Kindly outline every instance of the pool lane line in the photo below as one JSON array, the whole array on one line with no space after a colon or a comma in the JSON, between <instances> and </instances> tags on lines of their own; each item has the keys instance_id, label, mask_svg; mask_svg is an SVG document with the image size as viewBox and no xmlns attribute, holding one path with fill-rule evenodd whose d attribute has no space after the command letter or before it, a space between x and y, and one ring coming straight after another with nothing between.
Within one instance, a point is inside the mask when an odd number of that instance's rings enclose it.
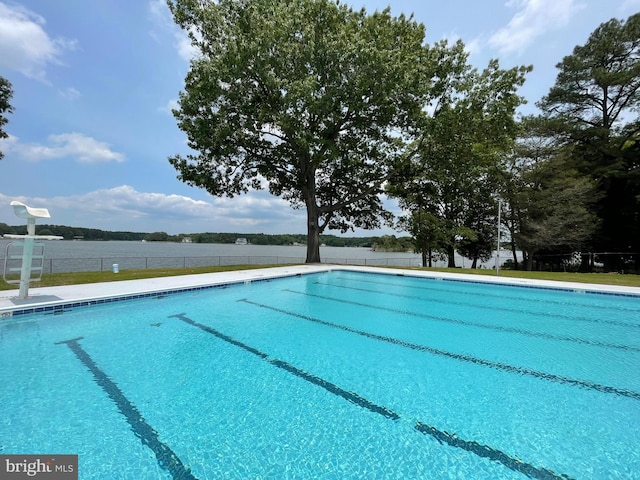
<instances>
[{"instance_id":1,"label":"pool lane line","mask_svg":"<svg viewBox=\"0 0 640 480\"><path fill-rule=\"evenodd\" d=\"M168 445L159 440L157 431L147 423L140 412L106 373L102 371L91 357L78 342L85 337L78 337L73 339L57 342L56 345L65 344L87 368L93 375L96 382L117 406L120 412L126 419L136 436L148 447L153 451L160 466L165 470L169 471L173 478L177 480L197 480L190 471Z\"/></svg>"},{"instance_id":2,"label":"pool lane line","mask_svg":"<svg viewBox=\"0 0 640 480\"><path fill-rule=\"evenodd\" d=\"M455 353L424 345L415 344L391 337L375 334L343 325L337 324L302 314L260 303L244 298L239 301L294 317L363 336L372 339L435 355L462 361L511 373L533 377L557 383L569 385L609 394L618 395L640 401L640 393L631 390L627 390L549 373L489 360L468 355Z\"/></svg>"},{"instance_id":3,"label":"pool lane line","mask_svg":"<svg viewBox=\"0 0 640 480\"><path fill-rule=\"evenodd\" d=\"M183 313L169 316L169 318L176 318L190 325L194 326L250 353L275 366L299 377L332 393L345 399L350 402L373 412L394 420L398 420L399 416L395 413L385 408L372 403L356 394L342 389L336 385L302 370L286 362L277 359L271 358L266 354L226 335L211 327L194 321L188 317Z\"/></svg>"},{"instance_id":4,"label":"pool lane line","mask_svg":"<svg viewBox=\"0 0 640 480\"><path fill-rule=\"evenodd\" d=\"M470 281L454 279L440 279L425 277L425 278L406 275L400 275L405 279L439 281L485 286L502 287L512 287L518 289L523 289L549 291L563 293L576 293L575 289L538 286L521 285L515 284L490 284L480 281ZM430 291L440 293L453 293L471 296L490 297L497 298L501 300L505 300L505 296L483 292L460 292L459 290L448 288L436 288L430 285L409 285L390 282L385 282L359 278L357 281L361 283L369 283L390 286ZM603 309L607 310L611 307L596 304L592 305L588 305L582 302L573 302L569 305L564 301L550 299L545 302L556 304L565 308L573 306L586 307L594 309ZM591 295L597 295L640 299L640 296L631 294L621 294L609 292L602 292L590 290L587 291L581 290L580 293L588 293ZM629 312L636 313L640 312L640 308L630 308L626 306L621 306L617 309ZM526 295L512 295L511 299L526 301L531 301ZM345 277L349 281L354 281L353 278Z\"/></svg>"},{"instance_id":5,"label":"pool lane line","mask_svg":"<svg viewBox=\"0 0 640 480\"><path fill-rule=\"evenodd\" d=\"M640 353L640 347L626 345L612 344L606 342L594 341L580 338L555 335L547 333L530 331L517 328L492 325L427 314L406 310L402 310L386 307L373 305L352 300L340 299L322 295L288 289L283 289L282 291L315 298L377 310L406 315L447 323L491 330L549 340L570 342L585 345L636 352Z\"/></svg>"},{"instance_id":6,"label":"pool lane line","mask_svg":"<svg viewBox=\"0 0 640 480\"><path fill-rule=\"evenodd\" d=\"M557 474L551 470L537 468L505 453L474 441L468 441L460 438L455 435L445 431L441 431L436 429L432 426L417 421L415 427L416 430L426 435L430 435L441 443L445 443L451 446L473 452L479 456L490 459L503 465L512 470L522 473L530 478L537 479L559 479L572 480L567 474Z\"/></svg>"},{"instance_id":7,"label":"pool lane line","mask_svg":"<svg viewBox=\"0 0 640 480\"><path fill-rule=\"evenodd\" d=\"M542 315L546 317L558 318L570 321L576 321L600 324L614 325L616 326L634 328L640 328L640 324L621 322L612 320L594 319L583 317L572 316L559 313L553 313L537 312L524 309L511 308L498 306L489 306L476 303L460 302L435 298L428 298L419 296L375 290L359 287L335 284L333 283L316 281L314 284L328 286L333 288L360 291L368 293L387 295L395 297L422 301L439 303L447 305L451 304L465 307L470 306L487 310L520 313L531 315Z\"/></svg>"},{"instance_id":8,"label":"pool lane line","mask_svg":"<svg viewBox=\"0 0 640 480\"><path fill-rule=\"evenodd\" d=\"M400 415L386 407L378 405L353 392L349 392L326 380L311 374L294 366L287 362L272 358L268 355L221 332L212 327L202 324L191 319L184 313L168 316L178 319L192 326L196 327L248 352L253 354L272 365L282 369L354 404L389 419L396 421L401 419ZM539 468L524 462L501 451L474 441L468 441L460 438L455 435L419 421L416 421L414 427L416 431L432 437L441 444L446 444L452 447L461 449L481 457L486 458L534 479L541 480L572 480L569 476L562 474L558 475L554 471L544 468Z\"/></svg>"}]
</instances>

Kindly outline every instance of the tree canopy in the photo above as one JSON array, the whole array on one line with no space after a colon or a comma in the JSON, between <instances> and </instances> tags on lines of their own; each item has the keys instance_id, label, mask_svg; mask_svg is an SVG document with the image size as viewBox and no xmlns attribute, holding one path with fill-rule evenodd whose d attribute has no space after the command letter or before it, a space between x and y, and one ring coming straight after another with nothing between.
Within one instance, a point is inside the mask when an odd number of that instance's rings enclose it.
<instances>
[{"instance_id":1,"label":"tree canopy","mask_svg":"<svg viewBox=\"0 0 640 480\"><path fill-rule=\"evenodd\" d=\"M218 196L232 196L263 188L307 212L307 262L319 262L320 235L327 229L344 232L356 228L376 228L393 220L382 201L382 193L396 197L406 213L397 225L411 233L425 263L433 252L447 255L453 267L454 249L474 259L487 259L493 248L498 198L504 205L503 223L509 230L515 259L516 247L531 255L543 252L567 252L575 248L640 252L640 122L636 113L640 103L640 14L604 23L558 64L559 74L549 93L538 104L543 115L517 122L515 112L524 101L517 93L531 67L501 68L495 59L482 71L470 67L463 43L426 45L424 26L405 16L393 17L388 9L370 14L330 0L167 0L176 22L187 32L200 55L192 60L175 114L179 128L185 132L191 152L169 158L181 180Z\"/></svg>"},{"instance_id":2,"label":"tree canopy","mask_svg":"<svg viewBox=\"0 0 640 480\"><path fill-rule=\"evenodd\" d=\"M587 141L585 133L607 135L624 133L627 137L636 134L640 126L637 117L630 118L625 115L635 111L640 104L640 12L630 17L626 22L614 18L598 27L590 36L585 45L575 47L572 54L565 57L556 66L559 70L555 84L539 103L540 108L551 117L562 121L565 125L567 133L576 140Z\"/></svg>"},{"instance_id":3,"label":"tree canopy","mask_svg":"<svg viewBox=\"0 0 640 480\"><path fill-rule=\"evenodd\" d=\"M269 0L204 2L197 0L168 0L175 20L189 35L201 54L191 65L174 114L194 153L169 158L181 180L219 196L230 196L265 187L274 195L287 199L293 207L307 209L307 262L319 262L319 234L328 228L343 232L355 228L374 228L393 219L381 202L382 184L392 178L411 152L410 147L420 135L426 107L440 87L449 52L443 48L430 48L424 43L425 27L405 16L393 17L388 10L369 14L329 0Z\"/></svg>"},{"instance_id":4,"label":"tree canopy","mask_svg":"<svg viewBox=\"0 0 640 480\"><path fill-rule=\"evenodd\" d=\"M418 153L409 163L406 175L392 179L387 188L389 194L399 199L401 206L409 213L400 224L413 233L418 242L418 249L429 263L433 250L447 255L450 268L455 266L454 253L456 249L471 256L475 263L478 259L487 260L492 250L490 230L495 230L495 219L497 187L494 180L499 154L511 146L518 131L518 126L515 118L516 108L525 101L517 93L531 67L517 67L506 70L500 68L497 60L492 60L483 71L470 67L463 43L459 42L452 49L457 53L454 65L446 70L447 74L432 113L423 124Z\"/></svg>"},{"instance_id":5,"label":"tree canopy","mask_svg":"<svg viewBox=\"0 0 640 480\"><path fill-rule=\"evenodd\" d=\"M557 65L559 71L555 85L539 104L545 117L561 140L557 145L572 148L572 161L568 165L580 174L587 175L597 183L599 192L595 212L600 219L600 226L590 246L597 251L640 252L640 122L637 114L640 103L640 14L634 14L625 21L613 19L600 25L590 36L584 45L578 46ZM611 265L611 268L621 269L623 265Z\"/></svg>"},{"instance_id":6,"label":"tree canopy","mask_svg":"<svg viewBox=\"0 0 640 480\"><path fill-rule=\"evenodd\" d=\"M514 239L522 250L527 252L527 270L531 270L534 253L564 253L579 252L588 245L594 232L597 228L599 221L592 208L598 197L594 183L589 178L580 175L574 170L566 165L566 160L561 156L556 156L549 160L534 164L523 172L524 187L517 198L516 208L520 214L519 230L514 235Z\"/></svg>"},{"instance_id":7,"label":"tree canopy","mask_svg":"<svg viewBox=\"0 0 640 480\"><path fill-rule=\"evenodd\" d=\"M0 76L0 139L8 138L8 134L4 130L4 126L9 122L5 114L13 112L13 108L10 102L13 95L12 85L8 80ZM4 156L3 151L0 151L0 161Z\"/></svg>"}]
</instances>

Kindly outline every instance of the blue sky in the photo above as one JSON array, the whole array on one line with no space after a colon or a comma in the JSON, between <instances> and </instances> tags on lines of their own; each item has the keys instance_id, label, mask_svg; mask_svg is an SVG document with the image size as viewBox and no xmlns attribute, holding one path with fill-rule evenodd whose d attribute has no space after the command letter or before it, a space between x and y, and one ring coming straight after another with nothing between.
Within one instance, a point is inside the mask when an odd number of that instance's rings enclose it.
<instances>
[{"instance_id":1,"label":"blue sky","mask_svg":"<svg viewBox=\"0 0 640 480\"><path fill-rule=\"evenodd\" d=\"M273 233L306 233L305 212L292 210L287 203L262 191L232 198L213 198L204 191L181 183L167 157L186 152L185 138L170 112L181 90L192 52L184 34L174 25L164 0L119 0L99 1L73 0L0 0L0 75L12 82L14 112L5 128L10 138L0 142L5 157L0 163L0 222L16 225L24 222L15 216L9 202L16 199L34 207L47 207L52 215L48 223L113 230L179 233L210 232ZM555 65L577 45L583 45L594 28L614 17L625 20L640 9L640 0L393 0L348 0L356 8L364 7L370 12L390 6L393 14L412 14L427 27L427 42L461 39L467 46L472 64L482 69L490 58L499 58L502 67L532 64L534 68L520 92L529 100L522 112L534 113L536 103L553 85L557 72ZM390 229L349 232L350 236L401 234Z\"/></svg>"}]
</instances>

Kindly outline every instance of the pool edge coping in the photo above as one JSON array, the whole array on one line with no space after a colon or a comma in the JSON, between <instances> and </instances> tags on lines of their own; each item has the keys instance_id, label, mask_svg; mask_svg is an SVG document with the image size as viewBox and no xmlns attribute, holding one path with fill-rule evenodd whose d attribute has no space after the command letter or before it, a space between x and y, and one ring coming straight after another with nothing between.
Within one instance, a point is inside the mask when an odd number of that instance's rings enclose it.
<instances>
[{"instance_id":1,"label":"pool edge coping","mask_svg":"<svg viewBox=\"0 0 640 480\"><path fill-rule=\"evenodd\" d=\"M21 300L17 299L18 290L7 290L0 294L0 320L27 314L45 312L80 306L108 303L225 286L234 284L334 271L338 270L465 282L570 291L585 293L640 297L640 287L634 287L546 280L540 280L446 272L437 272L425 270L412 270L400 268L343 265L335 264L303 264L300 265L219 272L99 283L51 287L35 287L31 289L31 294L27 299Z\"/></svg>"}]
</instances>

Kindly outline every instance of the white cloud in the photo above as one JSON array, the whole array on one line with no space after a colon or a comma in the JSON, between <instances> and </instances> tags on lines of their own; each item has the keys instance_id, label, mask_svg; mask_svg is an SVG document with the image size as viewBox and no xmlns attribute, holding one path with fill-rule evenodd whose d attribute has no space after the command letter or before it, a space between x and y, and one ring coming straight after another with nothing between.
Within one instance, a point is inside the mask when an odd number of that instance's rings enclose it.
<instances>
[{"instance_id":1,"label":"white cloud","mask_svg":"<svg viewBox=\"0 0 640 480\"><path fill-rule=\"evenodd\" d=\"M490 46L496 49L503 55L523 52L538 37L551 30L556 30L568 24L574 15L584 7L576 3L576 0L509 0L505 6L518 10L507 25L491 35L488 42Z\"/></svg>"},{"instance_id":2,"label":"white cloud","mask_svg":"<svg viewBox=\"0 0 640 480\"><path fill-rule=\"evenodd\" d=\"M139 192L129 185L123 185L114 188L98 190L84 194L58 199L70 205L74 204L86 206L86 213L104 215L108 217L125 215L132 219L149 218L175 217L179 218L208 216L212 206L206 202L192 199L184 196L171 194Z\"/></svg>"},{"instance_id":3,"label":"white cloud","mask_svg":"<svg viewBox=\"0 0 640 480\"><path fill-rule=\"evenodd\" d=\"M184 32L180 31L174 33L174 37L176 48L180 57L187 62L199 55L199 50L192 45L191 41Z\"/></svg>"},{"instance_id":4,"label":"white cloud","mask_svg":"<svg viewBox=\"0 0 640 480\"><path fill-rule=\"evenodd\" d=\"M174 109L178 109L179 107L178 101L175 99L170 99L164 106L160 107L158 107L158 111L160 111L169 115L173 115L172 110Z\"/></svg>"},{"instance_id":5,"label":"white cloud","mask_svg":"<svg viewBox=\"0 0 640 480\"><path fill-rule=\"evenodd\" d=\"M16 70L28 77L46 82L46 67L50 64L61 64L60 58L65 50L73 50L77 46L75 41L62 38L52 39L44 29L45 19L37 14L21 6L10 6L0 1L0 67Z\"/></svg>"},{"instance_id":6,"label":"white cloud","mask_svg":"<svg viewBox=\"0 0 640 480\"><path fill-rule=\"evenodd\" d=\"M9 205L12 200L17 200L31 206L48 208L51 215L50 224L92 228L113 231L126 231L147 232L164 231L172 235L183 233L219 232L272 233L304 233L306 229L306 213L302 210L293 210L289 203L264 191L252 192L229 199L210 197L207 201L194 199L188 196L155 192L140 192L128 184L74 195L49 197L11 196L0 193L0 222L15 226L23 222L15 216ZM347 234L351 236L367 236L387 234L399 235L393 230L386 227L379 231L357 230ZM397 214L401 213L396 201L383 198L385 205ZM340 234L334 231L327 231L328 234Z\"/></svg>"},{"instance_id":7,"label":"white cloud","mask_svg":"<svg viewBox=\"0 0 640 480\"><path fill-rule=\"evenodd\" d=\"M288 203L265 192L254 192L233 198L212 198L208 201L196 200L187 196L175 194L140 192L128 184L115 187L97 190L81 194L48 198L32 197L10 197L0 193L0 205L8 205L13 200L21 201L31 206L48 208L54 224L111 230L142 231L165 231L171 234L212 231L223 232L237 231L242 232L293 233L305 231L305 213L291 209ZM15 225L17 220L10 208L0 208L0 222Z\"/></svg>"},{"instance_id":8,"label":"white cloud","mask_svg":"<svg viewBox=\"0 0 640 480\"><path fill-rule=\"evenodd\" d=\"M68 100L74 100L80 97L81 97L81 92L76 89L72 87L63 90L59 90L58 93L64 98Z\"/></svg>"},{"instance_id":9,"label":"white cloud","mask_svg":"<svg viewBox=\"0 0 640 480\"><path fill-rule=\"evenodd\" d=\"M470 55L479 54L482 50L482 43L483 43L480 37L477 37L465 43L465 49Z\"/></svg>"},{"instance_id":10,"label":"white cloud","mask_svg":"<svg viewBox=\"0 0 640 480\"><path fill-rule=\"evenodd\" d=\"M0 149L8 155L13 154L21 158L31 161L36 161L63 158L72 158L82 163L101 163L113 161L120 162L125 161L125 155L112 151L107 143L98 141L91 137L86 136L80 133L73 132L48 136L48 144L44 145L38 144L26 144L20 143L18 137L12 136L0 142Z\"/></svg>"},{"instance_id":11,"label":"white cloud","mask_svg":"<svg viewBox=\"0 0 640 480\"><path fill-rule=\"evenodd\" d=\"M620 13L631 11L631 12L636 11L640 9L640 0L625 0L619 8Z\"/></svg>"},{"instance_id":12,"label":"white cloud","mask_svg":"<svg viewBox=\"0 0 640 480\"><path fill-rule=\"evenodd\" d=\"M163 32L171 34L174 47L181 58L187 62L199 55L198 49L192 45L188 36L174 22L170 11L165 0L149 0L149 9L153 21ZM154 38L158 39L158 34L152 30L151 34Z\"/></svg>"},{"instance_id":13,"label":"white cloud","mask_svg":"<svg viewBox=\"0 0 640 480\"><path fill-rule=\"evenodd\" d=\"M212 199L212 203L215 207L218 215L228 218L228 221L238 226L252 226L267 225L271 222L276 221L281 222L298 218L303 219L298 224L301 228L305 226L305 214L298 210L293 210L289 203L281 198L275 197L264 191L255 191L250 193L232 198L225 197Z\"/></svg>"}]
</instances>

